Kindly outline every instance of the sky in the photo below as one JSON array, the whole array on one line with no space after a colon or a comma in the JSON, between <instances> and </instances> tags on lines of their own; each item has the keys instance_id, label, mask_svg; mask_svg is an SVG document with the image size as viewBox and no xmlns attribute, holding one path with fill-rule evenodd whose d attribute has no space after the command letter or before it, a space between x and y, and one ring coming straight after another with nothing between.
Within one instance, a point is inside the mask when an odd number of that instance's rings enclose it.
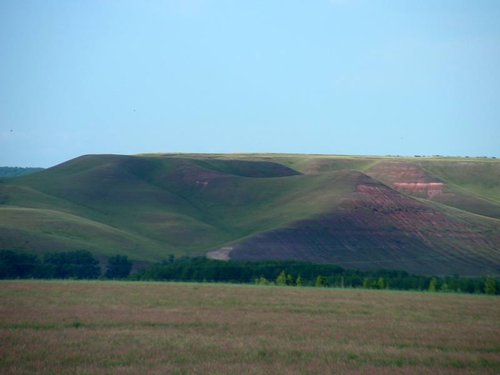
<instances>
[{"instance_id":1,"label":"sky","mask_svg":"<svg viewBox=\"0 0 500 375\"><path fill-rule=\"evenodd\" d=\"M220 153L255 152L369 155L415 155L500 156L500 0L465 0L251 0L0 0L0 166L49 167L83 154L107 153L130 154L157 152L187 152Z\"/></svg>"}]
</instances>

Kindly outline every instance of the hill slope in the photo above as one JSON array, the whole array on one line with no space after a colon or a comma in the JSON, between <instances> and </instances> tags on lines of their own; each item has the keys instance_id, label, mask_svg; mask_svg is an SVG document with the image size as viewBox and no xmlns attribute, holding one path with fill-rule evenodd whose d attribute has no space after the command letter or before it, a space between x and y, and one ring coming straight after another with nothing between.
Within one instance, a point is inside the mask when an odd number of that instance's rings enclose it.
<instances>
[{"instance_id":1,"label":"hill slope","mask_svg":"<svg viewBox=\"0 0 500 375\"><path fill-rule=\"evenodd\" d=\"M43 170L43 168L38 168L10 167L0 167L0 178L3 178L16 177L33 173L38 172Z\"/></svg>"},{"instance_id":2,"label":"hill slope","mask_svg":"<svg viewBox=\"0 0 500 375\"><path fill-rule=\"evenodd\" d=\"M290 155L201 155L156 154L132 156L108 155L86 155L35 174L0 181L0 248L43 252L53 250L86 248L101 256L123 253L135 260L154 261L165 258L168 254L209 256L228 259L293 259L336 263L345 267L402 269L417 273L479 275L500 273L500 213L499 188L500 163L493 161L435 159L431 160Z\"/></svg>"}]
</instances>

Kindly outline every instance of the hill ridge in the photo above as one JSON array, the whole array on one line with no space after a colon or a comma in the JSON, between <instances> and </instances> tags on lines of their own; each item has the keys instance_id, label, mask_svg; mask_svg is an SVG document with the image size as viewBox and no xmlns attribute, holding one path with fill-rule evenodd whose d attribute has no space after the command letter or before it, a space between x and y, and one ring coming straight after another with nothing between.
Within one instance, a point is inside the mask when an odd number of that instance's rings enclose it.
<instances>
[{"instance_id":1,"label":"hill ridge","mask_svg":"<svg viewBox=\"0 0 500 375\"><path fill-rule=\"evenodd\" d=\"M288 154L178 155L124 155L104 154L81 156L35 174L0 181L0 248L43 252L51 248L68 250L83 246L102 256L124 252L137 262L159 260L171 253L179 255L202 255L212 251L234 247L224 255L232 259L252 258L267 259L280 248L287 259L335 262L340 265L359 264L365 269L382 264L414 272L482 274L500 271L500 227L498 223L500 208L487 197L495 197L500 189L494 178L500 174L500 162L456 161L464 164L455 169L454 161L348 157ZM41 231L43 218L27 217L17 223L19 235L13 235L12 221L14 213L8 207L52 209L52 228L65 228L66 214L73 215L74 235L90 230L85 219L98 223L83 242L72 238L70 234L49 236ZM119 240L111 232L99 230L99 224L123 232ZM423 262L423 258L435 259L442 253L449 262ZM402 260L405 253L421 256L412 263ZM375 243L376 253L371 253L365 248L369 242ZM460 174L461 167L474 177ZM429 188L440 188L429 195ZM488 173L483 182L478 176ZM435 220L435 229L429 222Z\"/></svg>"}]
</instances>

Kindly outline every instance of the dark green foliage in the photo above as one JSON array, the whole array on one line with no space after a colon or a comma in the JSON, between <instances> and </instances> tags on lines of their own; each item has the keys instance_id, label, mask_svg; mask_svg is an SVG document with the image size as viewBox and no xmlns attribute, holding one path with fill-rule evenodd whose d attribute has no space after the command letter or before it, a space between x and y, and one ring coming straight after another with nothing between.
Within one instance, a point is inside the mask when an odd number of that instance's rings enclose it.
<instances>
[{"instance_id":1,"label":"dark green foliage","mask_svg":"<svg viewBox=\"0 0 500 375\"><path fill-rule=\"evenodd\" d=\"M436 292L437 290L437 282L436 278L432 278L429 284L428 290L431 292Z\"/></svg>"},{"instance_id":2,"label":"dark green foliage","mask_svg":"<svg viewBox=\"0 0 500 375\"><path fill-rule=\"evenodd\" d=\"M105 275L106 278L113 279L122 279L128 277L132 268L132 263L127 256L117 255L109 258L108 260L107 269Z\"/></svg>"},{"instance_id":3,"label":"dark green foliage","mask_svg":"<svg viewBox=\"0 0 500 375\"><path fill-rule=\"evenodd\" d=\"M89 251L83 250L78 250L78 251L55 253L49 253L44 255L43 260L44 270L49 278L57 278L94 279L100 276L99 262L95 259Z\"/></svg>"},{"instance_id":4,"label":"dark green foliage","mask_svg":"<svg viewBox=\"0 0 500 375\"><path fill-rule=\"evenodd\" d=\"M0 250L0 279L27 278L35 277L40 275L40 262L37 256L33 254L20 253L8 250Z\"/></svg>"},{"instance_id":5,"label":"dark green foliage","mask_svg":"<svg viewBox=\"0 0 500 375\"><path fill-rule=\"evenodd\" d=\"M355 288L408 290L474 293L499 294L498 279L492 277L482 278L463 278L456 276L443 278L413 275L403 271L392 271L388 270L370 271L348 270L332 264L320 264L292 261L264 261L260 262L240 261L221 261L198 257L192 258L170 256L165 260L137 273L130 275L128 279L139 280L252 283L260 285L271 285L275 279L277 285L297 286L340 287ZM5 250L0 252L0 279L27 278L69 278L90 279L100 277L100 271L97 260L87 251L78 251L46 254L41 260L37 255ZM131 263L127 257L117 255L109 259L106 277L113 278L125 278L130 272Z\"/></svg>"},{"instance_id":6,"label":"dark green foliage","mask_svg":"<svg viewBox=\"0 0 500 375\"><path fill-rule=\"evenodd\" d=\"M290 274L288 274L284 271L282 271L278 276L276 279L276 285L281 286L295 286L295 281L294 277Z\"/></svg>"},{"instance_id":7,"label":"dark green foliage","mask_svg":"<svg viewBox=\"0 0 500 375\"><path fill-rule=\"evenodd\" d=\"M287 284L287 279L285 271L282 271L278 276L276 279L276 285L281 286L286 286Z\"/></svg>"},{"instance_id":8,"label":"dark green foliage","mask_svg":"<svg viewBox=\"0 0 500 375\"><path fill-rule=\"evenodd\" d=\"M327 287L329 286L328 279L324 276L318 275L315 282L315 286L318 287Z\"/></svg>"},{"instance_id":9,"label":"dark green foliage","mask_svg":"<svg viewBox=\"0 0 500 375\"><path fill-rule=\"evenodd\" d=\"M294 285L296 276L300 274L303 285L313 285L317 274L332 275L332 285L336 285L336 276L346 271L339 266L328 264L319 264L291 261L265 261L261 262L233 261L227 262L207 259L200 257L195 258L179 257L172 261L164 261L154 265L130 277L141 280L160 280L193 281L238 282L251 283L262 277L268 280L277 280L280 273L284 272L283 285ZM357 271L350 271L353 277L348 280L355 282Z\"/></svg>"},{"instance_id":10,"label":"dark green foliage","mask_svg":"<svg viewBox=\"0 0 500 375\"><path fill-rule=\"evenodd\" d=\"M363 286L364 288L373 289L384 289L386 286L385 281L383 277L379 277L378 279L376 278L365 278L363 281Z\"/></svg>"},{"instance_id":11,"label":"dark green foliage","mask_svg":"<svg viewBox=\"0 0 500 375\"><path fill-rule=\"evenodd\" d=\"M386 283L383 277L379 277L378 281L377 282L377 288L380 289L385 289L386 287Z\"/></svg>"},{"instance_id":12,"label":"dark green foliage","mask_svg":"<svg viewBox=\"0 0 500 375\"><path fill-rule=\"evenodd\" d=\"M6 250L0 251L0 278L4 279L19 278L54 278L63 279L67 278L84 279L93 279L100 276L100 269L97 261L90 252L84 250L69 252L47 253L41 260L37 255L22 253Z\"/></svg>"},{"instance_id":13,"label":"dark green foliage","mask_svg":"<svg viewBox=\"0 0 500 375\"><path fill-rule=\"evenodd\" d=\"M440 291L443 292L449 292L449 288L447 283L445 282L443 282L440 288Z\"/></svg>"},{"instance_id":14,"label":"dark green foliage","mask_svg":"<svg viewBox=\"0 0 500 375\"><path fill-rule=\"evenodd\" d=\"M300 287L304 285L304 283L302 277L299 275L296 280L296 286Z\"/></svg>"},{"instance_id":15,"label":"dark green foliage","mask_svg":"<svg viewBox=\"0 0 500 375\"><path fill-rule=\"evenodd\" d=\"M260 277L255 279L255 284L258 285L272 285L272 283L270 281L263 277Z\"/></svg>"},{"instance_id":16,"label":"dark green foliage","mask_svg":"<svg viewBox=\"0 0 500 375\"><path fill-rule=\"evenodd\" d=\"M260 262L238 261L221 261L204 258L195 258L181 257L153 265L149 268L131 276L134 280L155 280L229 282L240 283L255 283L261 285L273 284L268 280L275 280L277 285L321 286L346 287L351 288L361 287L372 289L416 290L423 291L428 290L433 279L437 290L455 292L478 293L484 293L485 278L461 278L457 276L442 278L415 275L409 274L404 271L393 271L387 270L371 271L347 270L335 265L290 261L264 261ZM316 285L319 276L321 285ZM499 293L497 288L495 293Z\"/></svg>"},{"instance_id":17,"label":"dark green foliage","mask_svg":"<svg viewBox=\"0 0 500 375\"><path fill-rule=\"evenodd\" d=\"M496 285L496 281L494 278L490 277L486 277L484 283L484 291L486 294L490 294L492 295L496 294L497 289Z\"/></svg>"}]
</instances>

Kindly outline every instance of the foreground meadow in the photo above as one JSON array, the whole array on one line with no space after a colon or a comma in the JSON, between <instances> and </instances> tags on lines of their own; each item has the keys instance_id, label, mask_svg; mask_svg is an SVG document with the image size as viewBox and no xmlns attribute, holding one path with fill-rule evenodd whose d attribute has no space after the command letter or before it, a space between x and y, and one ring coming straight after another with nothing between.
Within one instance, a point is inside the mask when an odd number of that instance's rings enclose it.
<instances>
[{"instance_id":1,"label":"foreground meadow","mask_svg":"<svg viewBox=\"0 0 500 375\"><path fill-rule=\"evenodd\" d=\"M160 283L29 281L0 281L0 374L141 374L321 374L325 373L412 374L438 373L443 374L496 374L500 372L500 298L470 295L403 292L200 284Z\"/></svg>"}]
</instances>

